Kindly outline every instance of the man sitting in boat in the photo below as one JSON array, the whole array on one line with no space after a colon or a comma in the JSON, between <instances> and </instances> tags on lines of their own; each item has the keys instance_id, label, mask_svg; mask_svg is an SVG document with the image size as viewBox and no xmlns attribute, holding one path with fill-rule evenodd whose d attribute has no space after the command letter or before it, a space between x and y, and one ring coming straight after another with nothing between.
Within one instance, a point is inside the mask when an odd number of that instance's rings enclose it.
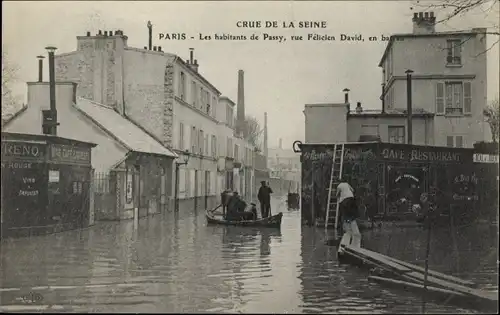
<instances>
[{"instance_id":1,"label":"man sitting in boat","mask_svg":"<svg viewBox=\"0 0 500 315\"><path fill-rule=\"evenodd\" d=\"M228 202L226 219L232 221L239 221L243 219L244 215L244 211L246 207L246 202L242 200L237 191L233 193Z\"/></svg>"}]
</instances>

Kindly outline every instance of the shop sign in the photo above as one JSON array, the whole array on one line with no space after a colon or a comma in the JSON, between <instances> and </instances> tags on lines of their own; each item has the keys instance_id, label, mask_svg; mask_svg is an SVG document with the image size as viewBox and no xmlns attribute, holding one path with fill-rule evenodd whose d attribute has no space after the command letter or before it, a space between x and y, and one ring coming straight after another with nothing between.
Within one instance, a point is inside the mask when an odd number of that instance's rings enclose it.
<instances>
[{"instance_id":1,"label":"shop sign","mask_svg":"<svg viewBox=\"0 0 500 315\"><path fill-rule=\"evenodd\" d=\"M381 153L383 159L403 161L416 162L462 162L463 160L462 154L458 152L448 151L429 150L419 149L410 149L388 148L384 148Z\"/></svg>"},{"instance_id":2,"label":"shop sign","mask_svg":"<svg viewBox=\"0 0 500 315\"><path fill-rule=\"evenodd\" d=\"M2 156L9 157L13 157L33 159L43 159L45 151L45 144L25 142L10 141L6 141L1 143Z\"/></svg>"},{"instance_id":3,"label":"shop sign","mask_svg":"<svg viewBox=\"0 0 500 315\"><path fill-rule=\"evenodd\" d=\"M70 163L85 164L90 164L90 148L85 148L68 145L52 144L50 151L50 160L54 162Z\"/></svg>"},{"instance_id":4,"label":"shop sign","mask_svg":"<svg viewBox=\"0 0 500 315\"><path fill-rule=\"evenodd\" d=\"M477 153L473 155L473 162L478 163L499 163L499 157L498 155L486 154L481 154Z\"/></svg>"},{"instance_id":5,"label":"shop sign","mask_svg":"<svg viewBox=\"0 0 500 315\"><path fill-rule=\"evenodd\" d=\"M58 170L49 170L49 183L58 183L60 178L60 175Z\"/></svg>"}]
</instances>

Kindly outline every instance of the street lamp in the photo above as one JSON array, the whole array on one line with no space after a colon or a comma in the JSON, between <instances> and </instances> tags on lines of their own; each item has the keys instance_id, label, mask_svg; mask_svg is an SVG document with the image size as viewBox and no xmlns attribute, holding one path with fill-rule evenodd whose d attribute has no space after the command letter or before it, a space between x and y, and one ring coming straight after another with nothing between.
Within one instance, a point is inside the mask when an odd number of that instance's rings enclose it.
<instances>
[{"instance_id":1,"label":"street lamp","mask_svg":"<svg viewBox=\"0 0 500 315\"><path fill-rule=\"evenodd\" d=\"M183 162L175 162L175 194L174 199L175 197L174 208L175 212L178 212L179 208L179 201L178 197L179 185L179 169L181 165L187 165L190 157L190 154L188 150L185 150L183 156Z\"/></svg>"},{"instance_id":2,"label":"street lamp","mask_svg":"<svg viewBox=\"0 0 500 315\"><path fill-rule=\"evenodd\" d=\"M409 69L405 71L405 72L407 76L407 120L408 138L407 142L408 144L412 144L412 85L411 87L412 81L412 75L413 71Z\"/></svg>"}]
</instances>

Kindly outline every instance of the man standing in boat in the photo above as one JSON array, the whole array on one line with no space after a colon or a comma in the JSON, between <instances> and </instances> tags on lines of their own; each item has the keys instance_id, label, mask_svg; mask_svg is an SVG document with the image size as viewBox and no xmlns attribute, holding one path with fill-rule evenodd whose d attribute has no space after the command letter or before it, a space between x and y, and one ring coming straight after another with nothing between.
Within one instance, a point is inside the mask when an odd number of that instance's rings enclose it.
<instances>
[{"instance_id":1,"label":"man standing in boat","mask_svg":"<svg viewBox=\"0 0 500 315\"><path fill-rule=\"evenodd\" d=\"M265 218L271 215L270 210L270 202L271 194L273 193L272 189L268 186L267 186L265 181L261 181L261 187L259 188L258 195L258 199L260 203L261 208L261 212L262 218Z\"/></svg>"},{"instance_id":2,"label":"man standing in boat","mask_svg":"<svg viewBox=\"0 0 500 315\"><path fill-rule=\"evenodd\" d=\"M357 207L356 202L354 196L354 190L345 177L342 177L341 181L337 187L337 196L339 204L340 218L340 222L349 222L352 220L356 219L357 215Z\"/></svg>"}]
</instances>

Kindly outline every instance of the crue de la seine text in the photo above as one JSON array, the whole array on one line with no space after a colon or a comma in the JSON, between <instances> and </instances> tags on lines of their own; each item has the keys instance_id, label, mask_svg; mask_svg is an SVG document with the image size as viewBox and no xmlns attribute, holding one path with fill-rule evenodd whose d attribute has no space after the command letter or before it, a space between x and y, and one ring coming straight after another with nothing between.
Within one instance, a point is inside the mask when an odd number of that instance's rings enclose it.
<instances>
[{"instance_id":1,"label":"crue de la seine text","mask_svg":"<svg viewBox=\"0 0 500 315\"><path fill-rule=\"evenodd\" d=\"M327 21L295 21L297 22L291 21L237 21L235 25L239 28L280 28L278 27L285 28L314 28L318 29L327 28Z\"/></svg>"}]
</instances>

